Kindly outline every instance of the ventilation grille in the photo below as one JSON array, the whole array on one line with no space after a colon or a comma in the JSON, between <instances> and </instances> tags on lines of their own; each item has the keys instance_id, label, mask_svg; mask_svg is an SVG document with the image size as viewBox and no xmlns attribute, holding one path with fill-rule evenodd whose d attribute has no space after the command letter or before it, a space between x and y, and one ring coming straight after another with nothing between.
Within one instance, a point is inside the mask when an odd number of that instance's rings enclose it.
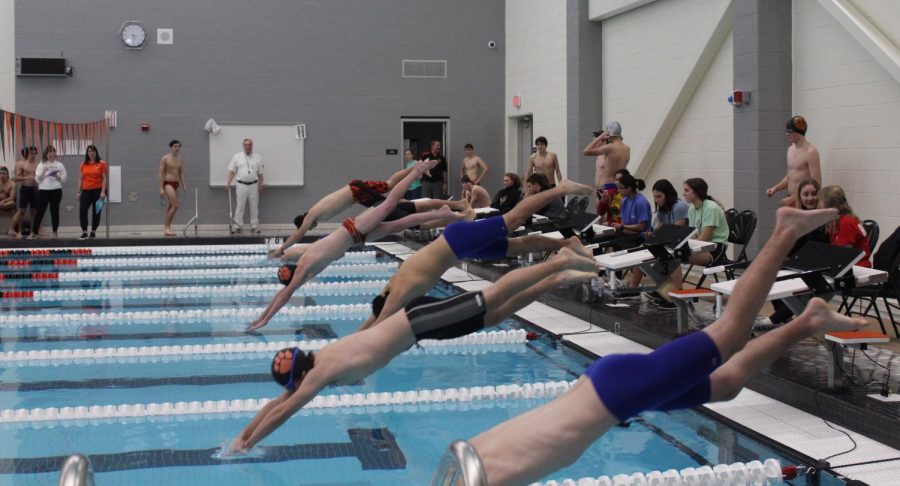
<instances>
[{"instance_id":1,"label":"ventilation grille","mask_svg":"<svg viewBox=\"0 0 900 486\"><path fill-rule=\"evenodd\" d=\"M447 60L402 60L402 76L406 78L447 78Z\"/></svg>"}]
</instances>

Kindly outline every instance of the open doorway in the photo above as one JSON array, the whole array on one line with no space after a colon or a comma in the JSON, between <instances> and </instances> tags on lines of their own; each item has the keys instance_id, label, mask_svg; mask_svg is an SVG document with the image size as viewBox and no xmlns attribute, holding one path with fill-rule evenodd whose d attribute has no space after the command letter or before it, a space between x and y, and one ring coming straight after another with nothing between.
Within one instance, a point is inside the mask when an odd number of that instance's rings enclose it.
<instances>
[{"instance_id":1,"label":"open doorway","mask_svg":"<svg viewBox=\"0 0 900 486\"><path fill-rule=\"evenodd\" d=\"M452 195L456 189L450 168L449 118L419 118L405 117L401 119L401 125L403 150L411 149L416 158L430 149L431 142L435 140L442 141L442 152L447 161L448 169L448 189ZM401 168L403 163L401 156L400 160Z\"/></svg>"},{"instance_id":2,"label":"open doorway","mask_svg":"<svg viewBox=\"0 0 900 486\"><path fill-rule=\"evenodd\" d=\"M510 133L514 134L513 138L510 142L509 148L512 155L511 159L514 164L514 168L523 179L523 183L526 175L525 172L528 166L529 159L535 150L533 144L533 122L531 114L522 116L510 118Z\"/></svg>"}]
</instances>

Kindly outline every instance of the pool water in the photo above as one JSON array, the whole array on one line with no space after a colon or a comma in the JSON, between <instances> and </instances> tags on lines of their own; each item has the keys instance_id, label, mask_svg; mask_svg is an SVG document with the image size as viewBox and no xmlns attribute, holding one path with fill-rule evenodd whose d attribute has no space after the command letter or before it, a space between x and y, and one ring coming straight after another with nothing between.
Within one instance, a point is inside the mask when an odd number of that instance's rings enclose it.
<instances>
[{"instance_id":1,"label":"pool water","mask_svg":"<svg viewBox=\"0 0 900 486\"><path fill-rule=\"evenodd\" d=\"M268 438L248 457L223 461L214 457L218 449L232 440L254 415L250 412L171 414L150 417L46 420L0 420L0 484L47 484L56 482L63 459L76 451L91 456L99 484L323 484L427 484L446 447L455 439L468 438L549 400L542 397L316 408L303 410ZM141 289L137 298L63 296L62 300L0 299L3 316L32 316L26 326L0 316L0 352L255 343L332 339L353 333L363 318L334 315L330 318L277 318L255 335L243 332L251 317L132 319L123 314L169 310L236 310L265 307L271 295L233 291L276 283L274 263L265 261L261 246L252 262L241 256L239 267L269 269L252 276L191 277L191 270L234 267L225 252L219 265L169 266L178 277L137 280L62 282L50 280L0 280L0 292L32 290ZM248 400L276 397L280 391L268 375L272 351L271 352L185 353L165 356L0 360L0 410L104 406L108 405ZM647 413L609 432L570 467L552 474L548 479L606 476L776 458L789 465L797 461L696 411ZM591 360L549 338L517 343L457 346L402 354L383 369L353 385L324 389L323 396L575 381ZM298 307L369 303L375 292L352 295L295 295L290 304ZM227 288L227 295L160 297L150 290L184 285ZM322 283L386 279L390 273L353 279L337 276L319 278ZM26 271L93 272L79 267L55 268L31 267ZM510 330L523 328L524 324L512 318L498 328ZM431 295L450 295L456 291L441 283ZM67 314L86 314L88 318L61 324ZM376 256L366 263L391 263L390 257ZM116 271L133 272L151 269L144 264ZM146 249L135 247L135 258Z\"/></svg>"}]
</instances>

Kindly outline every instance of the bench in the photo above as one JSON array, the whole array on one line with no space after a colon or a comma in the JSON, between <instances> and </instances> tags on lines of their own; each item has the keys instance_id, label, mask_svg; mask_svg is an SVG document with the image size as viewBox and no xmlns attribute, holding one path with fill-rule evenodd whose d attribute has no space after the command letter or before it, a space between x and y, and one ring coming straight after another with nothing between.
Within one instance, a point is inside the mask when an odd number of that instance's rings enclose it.
<instances>
[{"instance_id":1,"label":"bench","mask_svg":"<svg viewBox=\"0 0 900 486\"><path fill-rule=\"evenodd\" d=\"M837 360L843 360L843 348L850 347L865 350L870 343L885 343L890 341L889 337L885 334L872 331L845 331L843 332L828 332L825 336L831 355L828 360L827 377L827 383L828 389L834 389L835 385L835 372L839 364Z\"/></svg>"},{"instance_id":2,"label":"bench","mask_svg":"<svg viewBox=\"0 0 900 486\"><path fill-rule=\"evenodd\" d=\"M677 334L682 334L684 330L684 325L687 321L690 303L695 302L704 297L717 297L719 293L703 288L685 289L668 291L668 294L673 300L677 307Z\"/></svg>"}]
</instances>

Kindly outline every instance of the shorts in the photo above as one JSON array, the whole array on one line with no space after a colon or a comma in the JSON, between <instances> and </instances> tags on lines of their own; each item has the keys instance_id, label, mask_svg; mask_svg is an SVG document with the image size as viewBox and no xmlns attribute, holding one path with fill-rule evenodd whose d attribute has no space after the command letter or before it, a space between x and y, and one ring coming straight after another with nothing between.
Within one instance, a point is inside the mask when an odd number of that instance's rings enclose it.
<instances>
[{"instance_id":1,"label":"shorts","mask_svg":"<svg viewBox=\"0 0 900 486\"><path fill-rule=\"evenodd\" d=\"M383 194L389 191L388 183L384 181L374 181L352 180L348 185L351 190L353 202L368 207L370 207L384 200Z\"/></svg>"},{"instance_id":2,"label":"shorts","mask_svg":"<svg viewBox=\"0 0 900 486\"><path fill-rule=\"evenodd\" d=\"M19 208L24 210L30 207L31 208L36 210L38 206L37 194L38 190L37 186L26 186L22 185L19 191Z\"/></svg>"},{"instance_id":3,"label":"shorts","mask_svg":"<svg viewBox=\"0 0 900 486\"><path fill-rule=\"evenodd\" d=\"M485 328L486 302L481 291L461 293L448 298L437 298L429 296L421 296L414 299L405 307L406 315L417 342L424 339L452 339L464 336L481 330Z\"/></svg>"},{"instance_id":4,"label":"shorts","mask_svg":"<svg viewBox=\"0 0 900 486\"><path fill-rule=\"evenodd\" d=\"M386 221L394 221L410 215L416 213L416 207L414 203L407 201L400 201L397 205L393 211L383 220Z\"/></svg>"},{"instance_id":5,"label":"shorts","mask_svg":"<svg viewBox=\"0 0 900 486\"><path fill-rule=\"evenodd\" d=\"M355 225L355 217L345 219L342 223L342 225L349 234L355 244L362 244L366 242L366 235L358 231Z\"/></svg>"},{"instance_id":6,"label":"shorts","mask_svg":"<svg viewBox=\"0 0 900 486\"><path fill-rule=\"evenodd\" d=\"M176 192L179 188L181 184L177 181L164 181L164 187L167 186L171 186Z\"/></svg>"},{"instance_id":7,"label":"shorts","mask_svg":"<svg viewBox=\"0 0 900 486\"><path fill-rule=\"evenodd\" d=\"M617 418L622 421L648 410L670 410L700 405L709 400L709 375L720 366L722 361L717 347L706 332L697 332L671 341L649 354L616 354L599 358L584 373L591 381L598 396L609 411Z\"/></svg>"},{"instance_id":8,"label":"shorts","mask_svg":"<svg viewBox=\"0 0 900 486\"><path fill-rule=\"evenodd\" d=\"M508 230L503 216L495 216L475 221L459 221L452 223L446 227L442 235L458 259L470 258L493 259L501 259L506 256L508 247Z\"/></svg>"}]
</instances>

